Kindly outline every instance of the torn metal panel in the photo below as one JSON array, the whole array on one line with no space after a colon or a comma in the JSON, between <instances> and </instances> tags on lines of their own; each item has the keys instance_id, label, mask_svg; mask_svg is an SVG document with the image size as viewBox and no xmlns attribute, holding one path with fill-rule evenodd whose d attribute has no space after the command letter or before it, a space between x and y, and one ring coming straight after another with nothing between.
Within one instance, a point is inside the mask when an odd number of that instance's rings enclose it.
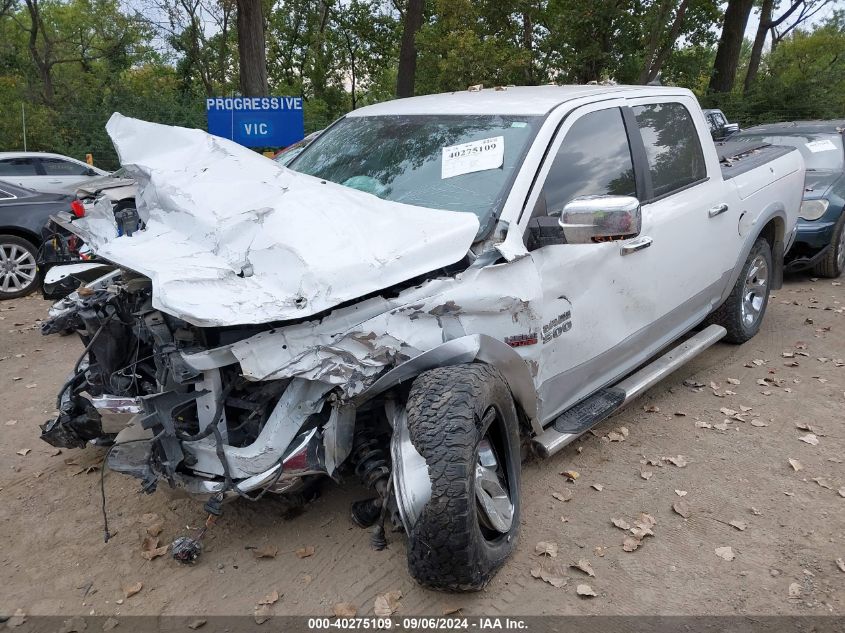
<instances>
[{"instance_id":1,"label":"torn metal panel","mask_svg":"<svg viewBox=\"0 0 845 633\"><path fill-rule=\"evenodd\" d=\"M244 147L201 131L149 123L114 114L106 126L123 164L139 184L138 211L147 229L119 238L110 203L94 204L85 217L74 221L92 248L103 258L152 278L154 307L199 326L220 326L300 319L461 260L467 254L480 226L475 214L436 210L383 200L365 192L290 171Z\"/></svg>"},{"instance_id":2,"label":"torn metal panel","mask_svg":"<svg viewBox=\"0 0 845 633\"><path fill-rule=\"evenodd\" d=\"M346 398L357 396L370 387L384 372L447 342L481 332L504 347L507 337L524 334L540 335L541 317L536 305L542 293L532 259L525 258L517 262L469 269L453 278L437 279L407 290L392 300L375 298L362 303L357 309L345 308L328 314L319 321L309 321L268 331L218 349L185 356L186 363L197 369L238 361L244 376L254 380L263 380L298 377L336 385ZM518 361L536 361L540 355L540 345L508 349ZM530 383L536 368L536 362L523 366ZM470 362L476 357L475 353L461 362Z\"/></svg>"}]
</instances>

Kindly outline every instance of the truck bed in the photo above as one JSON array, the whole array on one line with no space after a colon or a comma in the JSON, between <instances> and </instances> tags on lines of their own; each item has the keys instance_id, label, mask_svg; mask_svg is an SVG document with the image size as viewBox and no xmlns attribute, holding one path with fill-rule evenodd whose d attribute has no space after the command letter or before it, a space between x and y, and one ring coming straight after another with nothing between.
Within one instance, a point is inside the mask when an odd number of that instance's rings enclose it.
<instances>
[{"instance_id":1,"label":"truck bed","mask_svg":"<svg viewBox=\"0 0 845 633\"><path fill-rule=\"evenodd\" d=\"M796 151L794 147L772 145L764 142L736 142L726 141L716 144L717 154L720 162L723 179L728 180L747 172L787 154L791 151Z\"/></svg>"}]
</instances>

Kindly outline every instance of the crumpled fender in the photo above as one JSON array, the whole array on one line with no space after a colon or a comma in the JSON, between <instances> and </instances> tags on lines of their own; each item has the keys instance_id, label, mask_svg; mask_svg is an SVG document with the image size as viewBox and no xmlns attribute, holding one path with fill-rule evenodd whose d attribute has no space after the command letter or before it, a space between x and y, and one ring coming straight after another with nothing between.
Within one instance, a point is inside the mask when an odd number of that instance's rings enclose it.
<instances>
[{"instance_id":1,"label":"crumpled fender","mask_svg":"<svg viewBox=\"0 0 845 633\"><path fill-rule=\"evenodd\" d=\"M541 432L542 428L537 419L537 395L528 366L523 358L512 348L501 341L483 334L475 334L453 339L414 357L391 369L353 399L356 404L362 403L391 388L402 382L409 380L430 369L472 362L483 362L494 366L501 372L518 404L531 422L535 432Z\"/></svg>"}]
</instances>

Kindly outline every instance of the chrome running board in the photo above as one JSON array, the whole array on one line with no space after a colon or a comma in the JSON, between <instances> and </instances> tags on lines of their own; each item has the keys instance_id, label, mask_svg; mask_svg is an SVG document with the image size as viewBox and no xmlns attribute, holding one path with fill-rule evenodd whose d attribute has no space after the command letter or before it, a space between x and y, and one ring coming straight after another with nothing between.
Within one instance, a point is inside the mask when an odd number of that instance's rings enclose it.
<instances>
[{"instance_id":1,"label":"chrome running board","mask_svg":"<svg viewBox=\"0 0 845 633\"><path fill-rule=\"evenodd\" d=\"M558 416L534 441L536 452L542 457L549 457L557 452L587 431L624 407L652 386L697 356L726 335L726 329L718 325L712 324L612 387L603 389Z\"/></svg>"}]
</instances>

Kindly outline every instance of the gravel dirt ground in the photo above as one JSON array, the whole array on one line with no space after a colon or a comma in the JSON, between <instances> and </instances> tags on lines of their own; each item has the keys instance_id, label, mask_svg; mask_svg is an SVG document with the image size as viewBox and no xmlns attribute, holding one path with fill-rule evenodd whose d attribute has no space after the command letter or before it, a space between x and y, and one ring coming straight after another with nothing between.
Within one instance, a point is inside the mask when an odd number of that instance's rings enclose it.
<instances>
[{"instance_id":1,"label":"gravel dirt ground","mask_svg":"<svg viewBox=\"0 0 845 633\"><path fill-rule=\"evenodd\" d=\"M403 536L392 533L386 551L372 551L368 533L353 526L348 518L349 502L366 494L352 484L325 486L322 496L293 518L286 518L278 502L232 503L207 538L205 553L195 566L182 566L167 555L147 561L141 554L145 525L160 523L162 545L204 520L199 503L160 490L151 496L139 494L136 480L110 473L105 480L113 539L104 544L99 491L102 449L57 451L38 439L40 424L53 414L55 393L82 349L77 337L41 336L37 324L49 304L36 296L0 303L0 430L0 613L130 615L251 614L261 598L276 591L280 598L268 609L275 614L331 615L337 603L351 603L360 615L372 614L377 595L400 590L397 615L460 613L467 615L596 614L845 614L845 562L845 512L845 335L845 288L838 282L793 277L772 298L761 334L741 347L719 344L654 388L640 400L549 460L524 464L521 536L516 553L486 589L474 595L450 595L423 590L407 576ZM619 518L633 524L644 511L657 521L633 552L622 549L627 534L611 522ZM542 557L534 552L539 541L558 545L557 557ZM567 582L560 588L532 576L539 564L545 576ZM594 578L570 566L583 558L591 564ZM255 548L278 548L275 557L255 558ZM580 597L575 589L589 583L596 597ZM574 482L560 474L568 469L580 473ZM140 584L140 592L126 598L125 588ZM313 548L313 554L300 558L299 548Z\"/></svg>"}]
</instances>

